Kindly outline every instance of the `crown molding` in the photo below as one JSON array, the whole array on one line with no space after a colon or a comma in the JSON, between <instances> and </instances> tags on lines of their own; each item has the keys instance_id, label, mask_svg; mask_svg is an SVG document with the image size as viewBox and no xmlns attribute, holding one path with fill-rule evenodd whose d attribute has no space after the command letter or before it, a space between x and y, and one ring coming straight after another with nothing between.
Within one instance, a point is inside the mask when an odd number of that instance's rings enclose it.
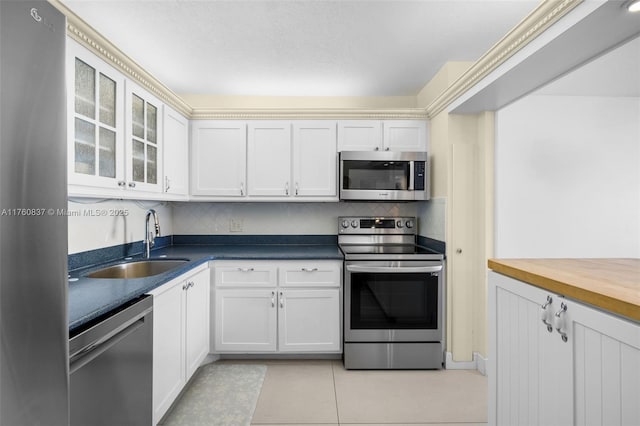
<instances>
[{"instance_id":1,"label":"crown molding","mask_svg":"<svg viewBox=\"0 0 640 426\"><path fill-rule=\"evenodd\" d=\"M456 99L476 84L494 70L574 8L585 0L546 0L541 3L515 27L511 30L455 81L426 108L427 117L431 118L443 111Z\"/></svg>"},{"instance_id":2,"label":"crown molding","mask_svg":"<svg viewBox=\"0 0 640 426\"><path fill-rule=\"evenodd\" d=\"M253 119L428 119L424 108L367 109L337 108L261 108L223 109L197 108L192 111L191 118L200 120L211 119L236 119L240 120Z\"/></svg>"},{"instance_id":3,"label":"crown molding","mask_svg":"<svg viewBox=\"0 0 640 426\"><path fill-rule=\"evenodd\" d=\"M192 108L177 95L156 78L145 70L108 40L58 0L49 0L47 1L67 17L67 35L72 38L151 93L187 117L191 116Z\"/></svg>"}]
</instances>

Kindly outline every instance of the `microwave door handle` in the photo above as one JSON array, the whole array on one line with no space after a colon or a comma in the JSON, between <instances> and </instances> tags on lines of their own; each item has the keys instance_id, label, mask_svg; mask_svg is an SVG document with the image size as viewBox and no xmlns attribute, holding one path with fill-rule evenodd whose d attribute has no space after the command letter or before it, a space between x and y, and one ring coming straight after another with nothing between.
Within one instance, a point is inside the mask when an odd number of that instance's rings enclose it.
<instances>
[{"instance_id":1,"label":"microwave door handle","mask_svg":"<svg viewBox=\"0 0 640 426\"><path fill-rule=\"evenodd\" d=\"M432 266L410 267L400 267L392 266L394 267L384 266L370 266L350 265L346 266L347 271L352 272L375 273L393 272L402 273L408 272L417 273L427 273L440 272L442 269L442 265Z\"/></svg>"},{"instance_id":2,"label":"microwave door handle","mask_svg":"<svg viewBox=\"0 0 640 426\"><path fill-rule=\"evenodd\" d=\"M414 181L414 172L415 162L413 161L409 161L409 181L408 190L413 191L415 182Z\"/></svg>"}]
</instances>

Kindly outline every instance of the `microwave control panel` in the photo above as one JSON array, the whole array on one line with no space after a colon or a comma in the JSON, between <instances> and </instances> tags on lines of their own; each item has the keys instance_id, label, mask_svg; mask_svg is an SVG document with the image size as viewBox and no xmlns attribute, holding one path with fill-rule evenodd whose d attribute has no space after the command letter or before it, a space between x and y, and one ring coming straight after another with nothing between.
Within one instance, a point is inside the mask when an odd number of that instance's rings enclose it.
<instances>
[{"instance_id":1,"label":"microwave control panel","mask_svg":"<svg viewBox=\"0 0 640 426\"><path fill-rule=\"evenodd\" d=\"M414 190L421 191L425 190L425 179L426 161L414 161Z\"/></svg>"}]
</instances>

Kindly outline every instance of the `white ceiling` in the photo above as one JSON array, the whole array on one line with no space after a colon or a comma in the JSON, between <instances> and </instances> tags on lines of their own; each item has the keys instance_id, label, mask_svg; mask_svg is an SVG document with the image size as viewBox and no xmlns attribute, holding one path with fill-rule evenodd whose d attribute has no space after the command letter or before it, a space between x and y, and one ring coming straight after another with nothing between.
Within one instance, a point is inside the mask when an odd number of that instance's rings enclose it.
<instances>
[{"instance_id":1,"label":"white ceiling","mask_svg":"<svg viewBox=\"0 0 640 426\"><path fill-rule=\"evenodd\" d=\"M144 1L98 0L61 0L72 10L135 61L178 94L289 96L400 96L415 95L447 61L475 61L532 10L538 4L538 0L376 0L361 1L319 0L148 0Z\"/></svg>"}]
</instances>

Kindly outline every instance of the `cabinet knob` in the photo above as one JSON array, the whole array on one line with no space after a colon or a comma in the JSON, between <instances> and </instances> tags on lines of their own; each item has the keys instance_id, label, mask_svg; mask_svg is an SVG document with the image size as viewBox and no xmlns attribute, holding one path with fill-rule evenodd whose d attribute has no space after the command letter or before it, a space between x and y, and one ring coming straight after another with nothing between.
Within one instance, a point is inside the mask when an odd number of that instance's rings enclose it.
<instances>
[{"instance_id":1,"label":"cabinet knob","mask_svg":"<svg viewBox=\"0 0 640 426\"><path fill-rule=\"evenodd\" d=\"M375 147L375 151L379 151L379 147Z\"/></svg>"},{"instance_id":2,"label":"cabinet knob","mask_svg":"<svg viewBox=\"0 0 640 426\"><path fill-rule=\"evenodd\" d=\"M119 187L124 187L126 186L126 182L124 181L118 181L117 184Z\"/></svg>"},{"instance_id":3,"label":"cabinet knob","mask_svg":"<svg viewBox=\"0 0 640 426\"><path fill-rule=\"evenodd\" d=\"M136 183L134 182L129 182L128 185L130 188L134 188L136 187Z\"/></svg>"},{"instance_id":4,"label":"cabinet knob","mask_svg":"<svg viewBox=\"0 0 640 426\"><path fill-rule=\"evenodd\" d=\"M460 248L456 249L456 253L459 254L463 253L462 252L462 250L463 249Z\"/></svg>"},{"instance_id":5,"label":"cabinet knob","mask_svg":"<svg viewBox=\"0 0 640 426\"><path fill-rule=\"evenodd\" d=\"M389 151L390 149L391 148L387 147L386 146L385 151Z\"/></svg>"}]
</instances>

